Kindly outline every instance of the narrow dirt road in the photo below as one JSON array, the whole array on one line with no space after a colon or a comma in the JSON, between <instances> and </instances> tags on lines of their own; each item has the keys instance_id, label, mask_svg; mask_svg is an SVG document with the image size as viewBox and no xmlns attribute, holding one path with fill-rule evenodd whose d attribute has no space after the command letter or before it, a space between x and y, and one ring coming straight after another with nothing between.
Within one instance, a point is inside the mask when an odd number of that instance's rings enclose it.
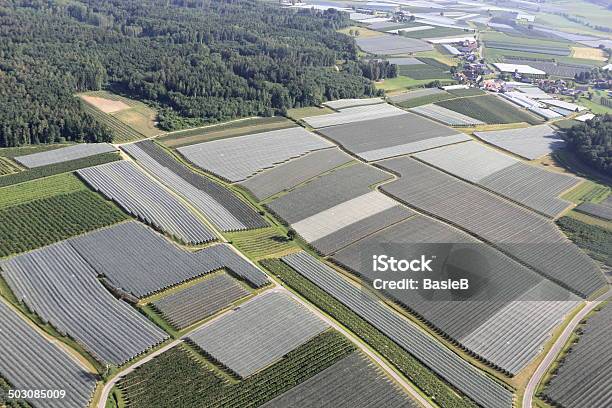
<instances>
[{"instance_id":1,"label":"narrow dirt road","mask_svg":"<svg viewBox=\"0 0 612 408\"><path fill-rule=\"evenodd\" d=\"M538 367L531 378L525 390L522 403L522 408L532 408L533 397L538 386L541 380L561 351L569 338L582 319L596 307L612 295L612 291L608 291L593 301L587 302L586 306L572 319Z\"/></svg>"}]
</instances>

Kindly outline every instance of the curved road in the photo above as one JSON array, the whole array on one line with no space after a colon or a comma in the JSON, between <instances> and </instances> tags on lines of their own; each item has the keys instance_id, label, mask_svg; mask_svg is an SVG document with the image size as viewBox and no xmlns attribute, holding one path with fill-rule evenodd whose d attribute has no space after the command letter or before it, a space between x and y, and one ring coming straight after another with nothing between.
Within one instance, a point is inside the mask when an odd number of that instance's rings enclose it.
<instances>
[{"instance_id":1,"label":"curved road","mask_svg":"<svg viewBox=\"0 0 612 408\"><path fill-rule=\"evenodd\" d=\"M375 354L351 333L347 331L329 318L316 308L303 300L282 286L278 285L264 292L265 293L273 291L286 293L299 303L303 305L333 328L341 333L357 346L359 349L373 360L390 376L406 390L413 399L419 402L422 407L429 408L434 408L429 401L420 395L412 386L384 361ZM190 333L187 333L180 338L175 340L163 347L150 354L118 373L103 386L96 408L105 408L110 392L114 385L125 376L133 371L138 367L150 361L155 357L181 343ZM199 329L222 317L233 311L230 310L217 316L213 319L193 330ZM257 298L255 295L251 300Z\"/></svg>"},{"instance_id":2,"label":"curved road","mask_svg":"<svg viewBox=\"0 0 612 408\"><path fill-rule=\"evenodd\" d=\"M572 319L538 367L531 378L525 390L522 403L522 408L532 408L533 396L541 380L557 357L576 327L584 317L596 307L612 295L612 291L608 291L593 301L586 302L585 307Z\"/></svg>"}]
</instances>

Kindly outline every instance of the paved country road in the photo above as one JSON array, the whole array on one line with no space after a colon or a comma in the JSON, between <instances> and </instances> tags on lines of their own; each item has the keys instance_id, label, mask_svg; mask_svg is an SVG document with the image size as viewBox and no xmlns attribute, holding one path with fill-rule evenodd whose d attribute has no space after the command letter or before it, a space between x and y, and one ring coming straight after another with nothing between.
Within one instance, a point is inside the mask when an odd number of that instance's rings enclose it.
<instances>
[{"instance_id":1,"label":"paved country road","mask_svg":"<svg viewBox=\"0 0 612 408\"><path fill-rule=\"evenodd\" d=\"M420 403L420 405L426 408L434 408L431 404L414 389L412 385L403 378L384 361L369 349L352 334L330 319L313 306L307 303L285 288L281 286L277 286L265 292L281 292L286 293L296 301L303 305L333 328L345 336L359 348L364 353L372 359L390 376L409 393L412 398ZM115 375L109 382L105 384L97 404L97 408L105 408L107 400L111 390L115 384L138 367L150 361L157 356L181 343L191 332L175 340L158 350L148 355ZM233 312L229 310L193 330L197 330L226 315Z\"/></svg>"},{"instance_id":2,"label":"paved country road","mask_svg":"<svg viewBox=\"0 0 612 408\"><path fill-rule=\"evenodd\" d=\"M612 295L612 291L608 291L593 301L587 302L585 307L572 319L538 367L531 378L525 390L522 403L522 408L532 408L533 396L542 378L548 370L559 354L576 327L584 317L596 307Z\"/></svg>"}]
</instances>

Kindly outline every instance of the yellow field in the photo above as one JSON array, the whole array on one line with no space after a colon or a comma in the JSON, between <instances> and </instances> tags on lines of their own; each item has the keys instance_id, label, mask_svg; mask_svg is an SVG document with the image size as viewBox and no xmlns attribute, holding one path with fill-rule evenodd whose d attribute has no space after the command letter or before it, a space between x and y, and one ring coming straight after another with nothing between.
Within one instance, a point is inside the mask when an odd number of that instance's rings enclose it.
<instances>
[{"instance_id":1,"label":"yellow field","mask_svg":"<svg viewBox=\"0 0 612 408\"><path fill-rule=\"evenodd\" d=\"M113 100L91 95L81 95L81 98L88 103L105 113L112 113L124 110L130 108L130 106L123 102L119 100Z\"/></svg>"},{"instance_id":2,"label":"yellow field","mask_svg":"<svg viewBox=\"0 0 612 408\"><path fill-rule=\"evenodd\" d=\"M113 115L122 122L135 129L144 135L148 137L159 135L163 132L155 126L156 120L156 112L147 107L135 107L130 109L121 111L113 114Z\"/></svg>"},{"instance_id":3,"label":"yellow field","mask_svg":"<svg viewBox=\"0 0 612 408\"><path fill-rule=\"evenodd\" d=\"M608 61L603 50L597 48L583 47L572 47L572 57L577 58L593 60L602 61Z\"/></svg>"}]
</instances>

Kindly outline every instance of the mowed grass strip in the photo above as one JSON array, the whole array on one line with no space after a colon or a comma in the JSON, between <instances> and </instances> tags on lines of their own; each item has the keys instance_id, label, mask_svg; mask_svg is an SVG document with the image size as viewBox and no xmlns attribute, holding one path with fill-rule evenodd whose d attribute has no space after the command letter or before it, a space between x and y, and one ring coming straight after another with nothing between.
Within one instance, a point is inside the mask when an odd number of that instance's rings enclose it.
<instances>
[{"instance_id":1,"label":"mowed grass strip","mask_svg":"<svg viewBox=\"0 0 612 408\"><path fill-rule=\"evenodd\" d=\"M240 381L230 379L203 356L198 356L187 346L181 345L167 351L128 374L119 384L128 408L147 408L153 406L160 408L179 407L185 408L206 407L242 408L248 406L259 406L336 363L354 351L354 344L336 331L326 331L288 353L278 362Z\"/></svg>"},{"instance_id":2,"label":"mowed grass strip","mask_svg":"<svg viewBox=\"0 0 612 408\"><path fill-rule=\"evenodd\" d=\"M70 172L83 168L94 166L120 160L120 155L116 152L110 152L88 157L60 163L52 164L31 169L26 170L13 174L0 177L0 187L4 187L63 173Z\"/></svg>"},{"instance_id":3,"label":"mowed grass strip","mask_svg":"<svg viewBox=\"0 0 612 408\"><path fill-rule=\"evenodd\" d=\"M293 122L284 117L251 118L198 128L183 130L169 133L156 139L157 141L170 148L176 148L189 145L213 140L240 136L287 128L297 126Z\"/></svg>"},{"instance_id":4,"label":"mowed grass strip","mask_svg":"<svg viewBox=\"0 0 612 408\"><path fill-rule=\"evenodd\" d=\"M542 123L542 120L534 115L513 106L494 95L481 95L483 96L465 97L438 102L435 104L482 121L488 124L505 124L510 123L525 122L533 125Z\"/></svg>"},{"instance_id":5,"label":"mowed grass strip","mask_svg":"<svg viewBox=\"0 0 612 408\"><path fill-rule=\"evenodd\" d=\"M611 187L588 180L586 180L563 195L562 198L577 204L584 202L595 203L599 203L607 198L610 194L612 190Z\"/></svg>"},{"instance_id":6,"label":"mowed grass strip","mask_svg":"<svg viewBox=\"0 0 612 408\"><path fill-rule=\"evenodd\" d=\"M58 195L0 209L0 256L5 256L34 249L78 235L86 232L122 221L129 217L93 191L86 190L71 193Z\"/></svg>"},{"instance_id":7,"label":"mowed grass strip","mask_svg":"<svg viewBox=\"0 0 612 408\"><path fill-rule=\"evenodd\" d=\"M60 194L65 194L87 189L85 185L78 177L71 173L66 173L11 186L0 188L0 209L1 209L27 202L45 198Z\"/></svg>"},{"instance_id":8,"label":"mowed grass strip","mask_svg":"<svg viewBox=\"0 0 612 408\"><path fill-rule=\"evenodd\" d=\"M247 255L254 258L259 259L277 254L285 253L298 248L294 241L288 239L288 237L280 232L280 230L274 227L231 233L226 234L228 239L241 251Z\"/></svg>"}]
</instances>

